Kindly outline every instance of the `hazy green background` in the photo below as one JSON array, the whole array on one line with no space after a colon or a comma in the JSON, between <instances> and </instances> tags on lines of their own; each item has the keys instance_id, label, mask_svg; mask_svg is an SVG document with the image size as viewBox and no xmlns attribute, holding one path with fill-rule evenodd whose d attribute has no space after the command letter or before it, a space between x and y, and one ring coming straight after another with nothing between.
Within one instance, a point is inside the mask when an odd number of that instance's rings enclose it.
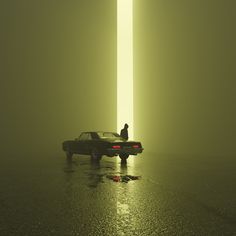
<instances>
[{"instance_id":1,"label":"hazy green background","mask_svg":"<svg viewBox=\"0 0 236 236\"><path fill-rule=\"evenodd\" d=\"M236 29L235 25L236 19L236 2L229 0L173 0L169 1L163 0L134 0L135 31L134 35L135 41L135 71L135 117L136 135L144 140L146 148L161 153L172 154L214 155L236 156L236 110L235 106L236 98L236 42Z\"/></svg>"},{"instance_id":2,"label":"hazy green background","mask_svg":"<svg viewBox=\"0 0 236 236\"><path fill-rule=\"evenodd\" d=\"M1 150L16 155L38 153L62 153L61 144L63 140L74 138L83 130L116 130L116 1L104 0L69 0L65 1L31 0L0 0L1 44L1 83L0 88L1 116L0 120L1 128Z\"/></svg>"},{"instance_id":3,"label":"hazy green background","mask_svg":"<svg viewBox=\"0 0 236 236\"><path fill-rule=\"evenodd\" d=\"M116 130L116 0L69 0L65 1L27 0L0 0L1 48L0 93L1 111L0 126L1 152L10 157L18 158L21 154L47 153L54 155L61 152L61 142L66 139L73 138L84 130ZM171 154L231 155L236 155L235 135L236 131L235 92L236 27L235 1L225 0L169 0L134 0L134 45L135 133L137 138L143 141L146 152L152 152Z\"/></svg>"}]
</instances>

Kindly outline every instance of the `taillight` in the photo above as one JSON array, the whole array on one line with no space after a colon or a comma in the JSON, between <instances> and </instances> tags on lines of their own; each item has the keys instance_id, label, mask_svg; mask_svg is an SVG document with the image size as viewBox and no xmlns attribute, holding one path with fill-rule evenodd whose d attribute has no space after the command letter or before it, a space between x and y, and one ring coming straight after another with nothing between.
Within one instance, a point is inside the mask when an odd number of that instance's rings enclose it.
<instances>
[{"instance_id":1,"label":"taillight","mask_svg":"<svg viewBox=\"0 0 236 236\"><path fill-rule=\"evenodd\" d=\"M114 149L120 149L122 147L118 145L115 145L111 147Z\"/></svg>"},{"instance_id":2,"label":"taillight","mask_svg":"<svg viewBox=\"0 0 236 236\"><path fill-rule=\"evenodd\" d=\"M133 145L133 148L139 148L139 145Z\"/></svg>"}]
</instances>

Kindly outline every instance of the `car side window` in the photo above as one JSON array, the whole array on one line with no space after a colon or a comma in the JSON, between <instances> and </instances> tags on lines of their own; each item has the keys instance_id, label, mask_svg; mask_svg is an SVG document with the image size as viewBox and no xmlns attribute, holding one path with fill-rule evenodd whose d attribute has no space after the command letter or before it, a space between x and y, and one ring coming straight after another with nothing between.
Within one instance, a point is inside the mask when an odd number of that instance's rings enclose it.
<instances>
[{"instance_id":1,"label":"car side window","mask_svg":"<svg viewBox=\"0 0 236 236\"><path fill-rule=\"evenodd\" d=\"M91 135L92 139L95 140L99 139L99 137L98 133L94 132L92 132Z\"/></svg>"},{"instance_id":2,"label":"car side window","mask_svg":"<svg viewBox=\"0 0 236 236\"><path fill-rule=\"evenodd\" d=\"M82 133L79 138L79 140L87 140L87 138L88 134L86 133Z\"/></svg>"},{"instance_id":3,"label":"car side window","mask_svg":"<svg viewBox=\"0 0 236 236\"><path fill-rule=\"evenodd\" d=\"M88 140L92 140L92 137L90 133L85 133L81 134L81 136L79 138L79 140L83 140L81 141Z\"/></svg>"},{"instance_id":4,"label":"car side window","mask_svg":"<svg viewBox=\"0 0 236 236\"><path fill-rule=\"evenodd\" d=\"M88 133L87 136L87 140L92 140L92 137L90 133Z\"/></svg>"}]
</instances>

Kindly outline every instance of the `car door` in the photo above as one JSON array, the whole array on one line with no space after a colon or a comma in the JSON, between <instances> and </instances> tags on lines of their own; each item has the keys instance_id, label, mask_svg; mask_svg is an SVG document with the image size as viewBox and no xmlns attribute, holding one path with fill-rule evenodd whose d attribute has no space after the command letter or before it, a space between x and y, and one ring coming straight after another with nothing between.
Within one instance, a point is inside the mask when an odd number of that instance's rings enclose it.
<instances>
[{"instance_id":1,"label":"car door","mask_svg":"<svg viewBox=\"0 0 236 236\"><path fill-rule=\"evenodd\" d=\"M92 138L91 133L87 133L86 138L86 139L83 146L84 151L84 155L85 154L89 155L91 153L92 145Z\"/></svg>"},{"instance_id":2,"label":"car door","mask_svg":"<svg viewBox=\"0 0 236 236\"><path fill-rule=\"evenodd\" d=\"M82 133L79 138L77 142L76 143L76 153L79 154L87 154L87 153L86 149L87 150L86 146L87 146L88 133Z\"/></svg>"},{"instance_id":3,"label":"car door","mask_svg":"<svg viewBox=\"0 0 236 236\"><path fill-rule=\"evenodd\" d=\"M83 154L83 146L80 139L81 138L77 138L73 141L72 146L71 148L73 153L79 154Z\"/></svg>"}]
</instances>

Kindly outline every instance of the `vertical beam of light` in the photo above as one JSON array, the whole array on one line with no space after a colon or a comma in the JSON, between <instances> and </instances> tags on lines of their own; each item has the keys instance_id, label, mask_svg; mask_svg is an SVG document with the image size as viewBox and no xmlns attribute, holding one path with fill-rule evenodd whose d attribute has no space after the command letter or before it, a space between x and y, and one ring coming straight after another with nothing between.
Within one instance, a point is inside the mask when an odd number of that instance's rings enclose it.
<instances>
[{"instance_id":1,"label":"vertical beam of light","mask_svg":"<svg viewBox=\"0 0 236 236\"><path fill-rule=\"evenodd\" d=\"M117 0L117 131L120 132L126 122L129 126L129 139L133 139L133 0Z\"/></svg>"}]
</instances>

